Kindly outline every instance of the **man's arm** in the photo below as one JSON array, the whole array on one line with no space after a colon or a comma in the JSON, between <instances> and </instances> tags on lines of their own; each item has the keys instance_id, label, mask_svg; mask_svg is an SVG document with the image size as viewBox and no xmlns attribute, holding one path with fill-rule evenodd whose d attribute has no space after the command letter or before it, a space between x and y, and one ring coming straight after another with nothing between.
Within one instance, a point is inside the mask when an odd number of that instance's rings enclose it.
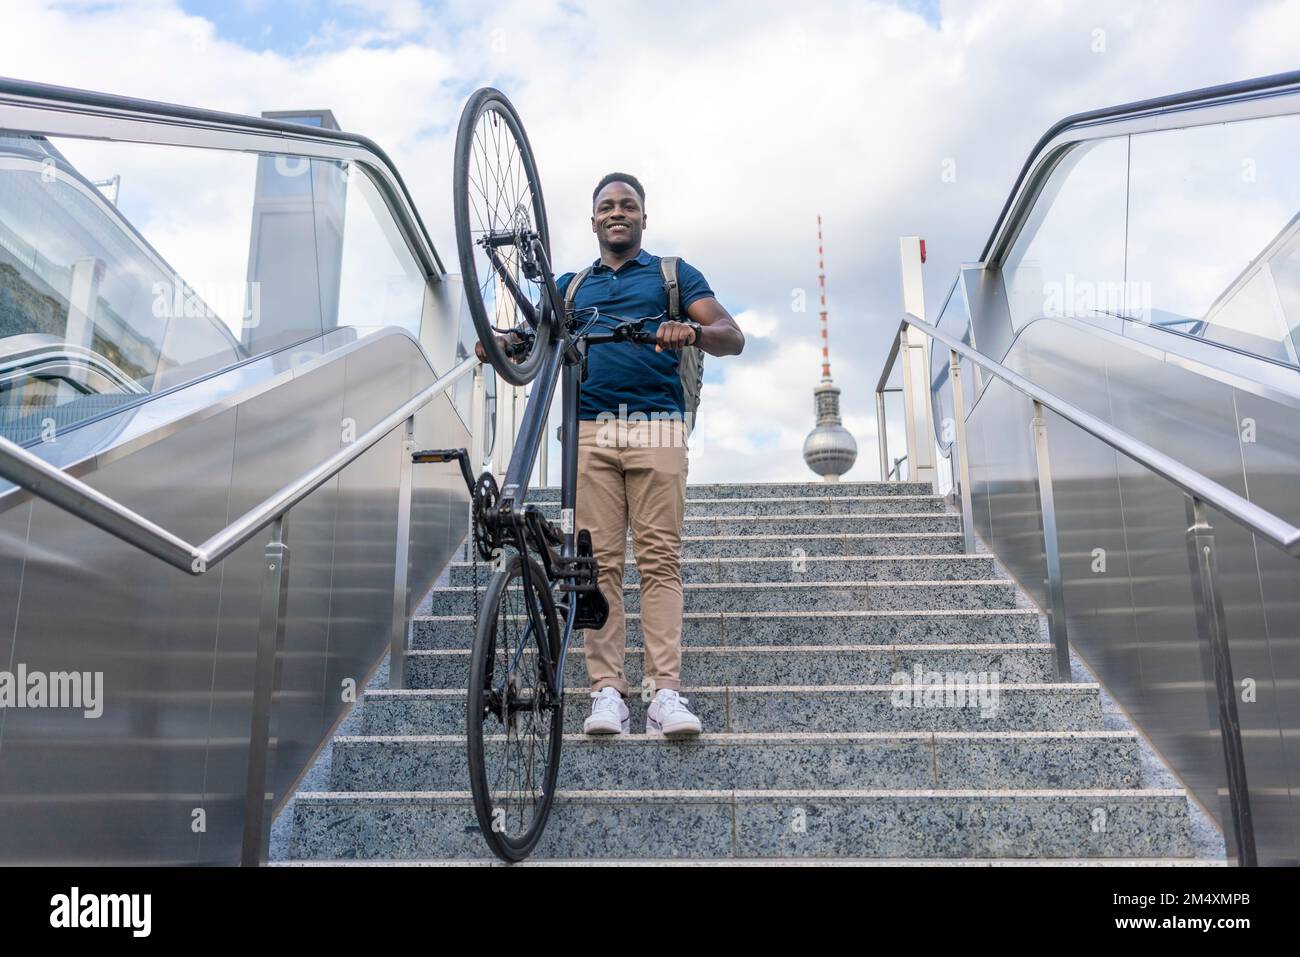
<instances>
[{"instance_id":1,"label":"man's arm","mask_svg":"<svg viewBox=\"0 0 1300 957\"><path fill-rule=\"evenodd\" d=\"M745 343L744 334L727 311L715 297L707 296L691 302L686 311L690 319L700 324L700 341L692 342L695 329L683 322L663 321L657 328L656 352L665 348L678 349L690 345L697 345L703 352L716 356L740 355Z\"/></svg>"}]
</instances>

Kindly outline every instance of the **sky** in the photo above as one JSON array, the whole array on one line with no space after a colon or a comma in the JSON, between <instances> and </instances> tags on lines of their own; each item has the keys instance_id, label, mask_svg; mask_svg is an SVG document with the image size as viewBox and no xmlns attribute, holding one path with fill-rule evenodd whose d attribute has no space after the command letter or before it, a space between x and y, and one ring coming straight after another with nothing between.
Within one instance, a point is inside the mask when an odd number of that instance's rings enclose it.
<instances>
[{"instance_id":1,"label":"sky","mask_svg":"<svg viewBox=\"0 0 1300 957\"><path fill-rule=\"evenodd\" d=\"M691 482L807 479L799 449L814 420L812 391L819 378L816 216L823 216L832 373L841 390L845 423L860 447L850 479L876 478L874 385L900 315L899 236L918 235L927 240L926 307L934 319L961 263L976 260L1022 164L1039 136L1059 118L1084 110L1295 68L1300 0L1038 0L909 0L905 2L618 2L301 0L1 2L0 69L6 76L251 114L269 110L331 108L344 128L376 139L401 170L445 263L456 262L450 215L452 142L461 107L473 88L489 84L504 90L519 109L538 157L557 265L574 269L597 256L589 222L592 185L611 169L635 173L647 189L646 250L681 256L699 268L748 336L742 356L710 359L691 455ZM902 442L896 409L892 444Z\"/></svg>"}]
</instances>

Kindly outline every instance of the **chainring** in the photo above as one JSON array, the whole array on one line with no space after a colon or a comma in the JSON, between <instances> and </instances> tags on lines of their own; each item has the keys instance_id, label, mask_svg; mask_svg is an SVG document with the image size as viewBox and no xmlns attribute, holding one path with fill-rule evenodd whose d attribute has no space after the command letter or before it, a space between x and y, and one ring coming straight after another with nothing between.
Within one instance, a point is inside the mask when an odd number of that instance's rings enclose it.
<instances>
[{"instance_id":1,"label":"chainring","mask_svg":"<svg viewBox=\"0 0 1300 957\"><path fill-rule=\"evenodd\" d=\"M473 492L473 516L475 536L475 542L479 556L485 561L493 560L495 551L500 545L498 530L500 524L494 519L499 501L499 490L495 479L490 471L485 471L476 482Z\"/></svg>"}]
</instances>

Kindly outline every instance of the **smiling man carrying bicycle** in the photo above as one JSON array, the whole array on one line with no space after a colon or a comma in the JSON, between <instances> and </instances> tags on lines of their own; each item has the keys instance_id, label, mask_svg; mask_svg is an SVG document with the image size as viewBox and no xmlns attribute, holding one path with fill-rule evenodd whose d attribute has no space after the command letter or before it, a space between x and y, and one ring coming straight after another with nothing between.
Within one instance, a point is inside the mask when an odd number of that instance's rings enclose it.
<instances>
[{"instance_id":1,"label":"smiling man carrying bicycle","mask_svg":"<svg viewBox=\"0 0 1300 957\"><path fill-rule=\"evenodd\" d=\"M623 585L627 530L630 521L634 556L640 575L640 608L644 649L644 686L653 692L645 731L673 736L700 734L701 722L678 693L680 683L683 598L680 555L688 463L688 404L681 373L682 350L692 346L715 357L740 354L745 336L695 268L680 260L664 260L641 249L646 220L644 190L635 176L611 172L595 186L591 223L601 255L588 269L558 277L557 286L569 307L612 315L647 318L646 330L655 332L654 350L629 342L607 344L590 352L579 404L577 527L589 529L599 569L598 585L610 606L605 627L585 633L585 653L593 703L583 731L591 735L628 732Z\"/></svg>"}]
</instances>

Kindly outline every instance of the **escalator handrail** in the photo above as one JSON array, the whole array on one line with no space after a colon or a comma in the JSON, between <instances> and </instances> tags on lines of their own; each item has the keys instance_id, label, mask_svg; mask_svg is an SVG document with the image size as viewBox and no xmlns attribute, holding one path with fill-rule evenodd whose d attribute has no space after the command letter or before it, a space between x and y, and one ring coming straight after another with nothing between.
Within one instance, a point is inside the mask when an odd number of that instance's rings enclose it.
<instances>
[{"instance_id":1,"label":"escalator handrail","mask_svg":"<svg viewBox=\"0 0 1300 957\"><path fill-rule=\"evenodd\" d=\"M328 157L311 149L312 144L346 146L368 155L369 163L390 179L395 192L397 218L426 270L426 278L441 281L446 271L407 187L393 162L379 145L364 135L272 119L242 115L15 79L0 76L0 105L49 108L115 118L219 130L226 133L263 137L272 134L301 145L303 155Z\"/></svg>"},{"instance_id":2,"label":"escalator handrail","mask_svg":"<svg viewBox=\"0 0 1300 957\"><path fill-rule=\"evenodd\" d=\"M981 352L911 314L905 314L900 323L898 340L909 327L914 328L1058 415L1089 434L1174 484L1187 494L1212 506L1249 531L1261 536L1291 556L1300 558L1300 529L1192 468L1029 380ZM885 370L886 374L891 370L894 351Z\"/></svg>"},{"instance_id":3,"label":"escalator handrail","mask_svg":"<svg viewBox=\"0 0 1300 957\"><path fill-rule=\"evenodd\" d=\"M431 401L481 364L475 356L461 362L352 442L297 477L199 545L192 544L12 442L0 436L0 476L36 496L193 576L201 575L217 566L222 560L358 458Z\"/></svg>"},{"instance_id":4,"label":"escalator handrail","mask_svg":"<svg viewBox=\"0 0 1300 957\"><path fill-rule=\"evenodd\" d=\"M1300 71L1292 71L1199 89L1074 114L1061 119L1043 134L1030 152L996 221L979 259L989 268L998 268L1012 245L1020 227L1036 204L1043 185L1064 152L1081 140L1105 137L1085 136L1084 130L1092 131L1142 117L1220 107L1224 104L1300 91ZM1221 122L1225 118L1216 114L1216 121Z\"/></svg>"}]
</instances>

